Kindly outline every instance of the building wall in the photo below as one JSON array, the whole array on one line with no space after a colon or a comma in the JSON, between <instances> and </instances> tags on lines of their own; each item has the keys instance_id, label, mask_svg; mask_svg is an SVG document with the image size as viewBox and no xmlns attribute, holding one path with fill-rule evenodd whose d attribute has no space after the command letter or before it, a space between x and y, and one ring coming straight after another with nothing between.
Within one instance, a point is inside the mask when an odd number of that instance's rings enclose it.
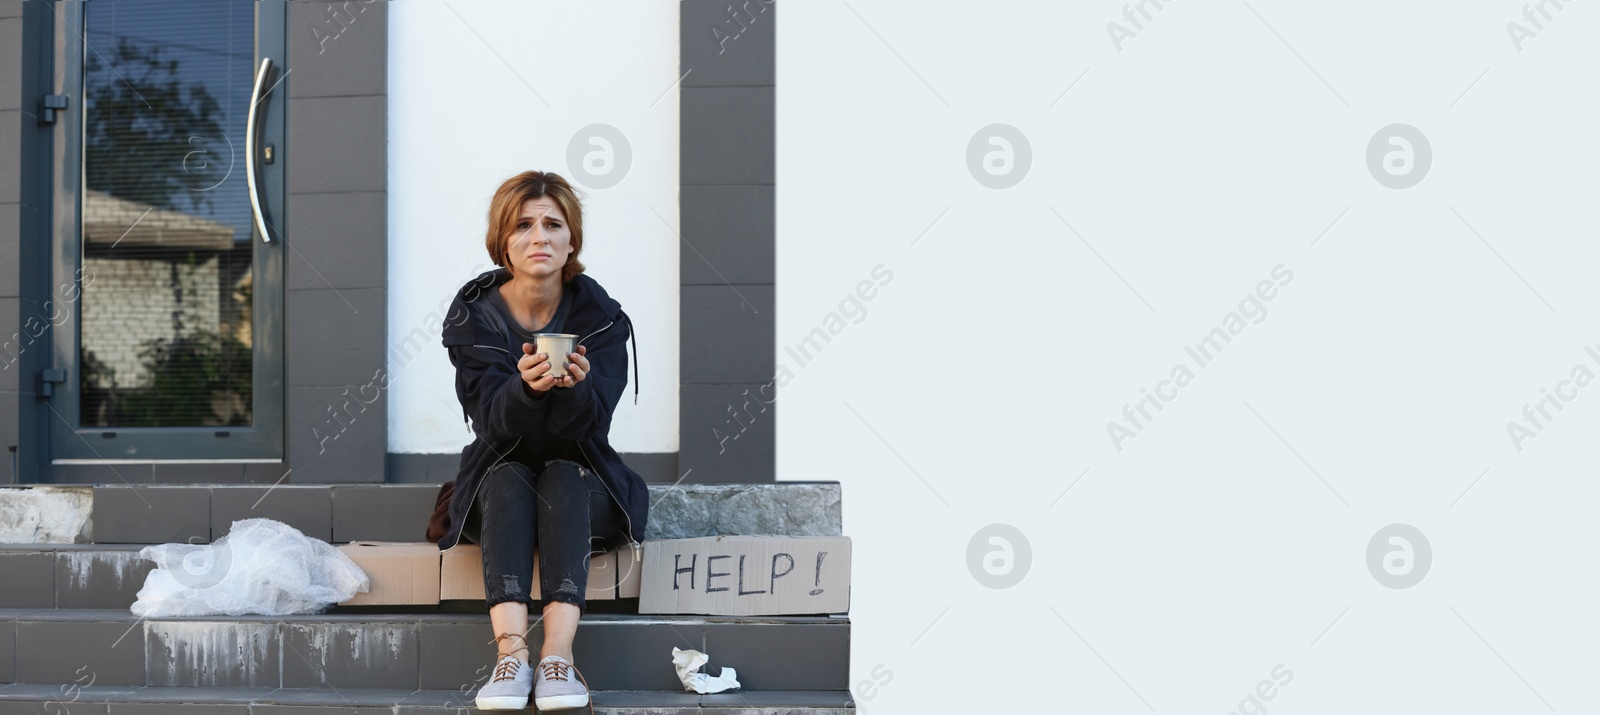
<instances>
[{"instance_id":1,"label":"building wall","mask_svg":"<svg viewBox=\"0 0 1600 715\"><path fill-rule=\"evenodd\" d=\"M676 3L647 3L622 11L607 5L501 2L395 4L390 15L389 278L387 361L390 377L388 446L398 479L434 481L453 478L461 448L472 440L454 392L454 372L438 338L449 302L465 281L493 266L484 248L487 209L494 190L508 177L527 170L553 171L572 182L583 200L585 243L581 258L588 270L627 311L636 329L639 392L636 405L632 383L617 408L610 441L646 477L671 479L670 458L678 451L679 242L678 10ZM584 160L612 162L596 171L585 170Z\"/></svg>"},{"instance_id":2,"label":"building wall","mask_svg":"<svg viewBox=\"0 0 1600 715\"><path fill-rule=\"evenodd\" d=\"M285 260L286 444L288 464L246 467L251 481L276 480L290 468L295 483L383 482L386 477L386 395L363 399L362 391L384 368L385 307L387 299L387 166L388 18L393 9L387 1L317 2L293 0L288 13L289 94L286 159L288 248Z\"/></svg>"},{"instance_id":3,"label":"building wall","mask_svg":"<svg viewBox=\"0 0 1600 715\"><path fill-rule=\"evenodd\" d=\"M385 401L351 403L349 396L385 367L387 136L387 1L317 2L294 0L288 4L287 57L277 57L288 93L287 137L277 159L286 165L285 205L269 208L285 252L285 327L282 336L251 336L258 341L280 340L285 358L285 457L282 462L239 464L159 464L137 471L140 481L229 483L238 482L276 483L290 474L299 483L382 482L386 475ZM16 285L0 280L0 336L15 334L20 316L38 314L49 291L47 182L35 180L48 160L48 127L40 128L32 116L40 98L50 87L51 32L61 34L49 3L6 0L0 8L0 97L12 97L0 105L0 258L0 276L15 271ZM119 484L127 479L107 464L49 466L45 431L53 417L33 394L39 363L0 373L0 446L18 445L23 480ZM23 363L49 351L42 345L29 350ZM6 216L5 204L18 204L12 219Z\"/></svg>"},{"instance_id":4,"label":"building wall","mask_svg":"<svg viewBox=\"0 0 1600 715\"><path fill-rule=\"evenodd\" d=\"M48 230L47 182L25 181L23 176L34 176L48 163L48 126L38 123L38 102L50 85L49 32L52 25L50 7L44 3L0 0L0 451L0 483L36 481L40 477L41 451L38 447L50 413L35 396L37 372L47 366L50 352L48 330L37 329L41 316L51 316L44 297L50 294L47 247L27 238L42 235Z\"/></svg>"},{"instance_id":5,"label":"building wall","mask_svg":"<svg viewBox=\"0 0 1600 715\"><path fill-rule=\"evenodd\" d=\"M462 282L489 266L481 243L488 200L500 180L531 167L557 171L579 185L587 208L585 264L629 312L637 327L639 398L621 403L611 441L649 481L764 481L773 478L772 406L752 405L748 397L773 378L773 3L749 0L741 5L696 0L635 8L626 13L592 6L531 6L513 1L461 3L291 0L288 19L286 180L285 327L285 346L285 462L238 465L160 465L150 471L154 481L266 482L330 483L447 480L469 435L454 397L452 371L437 338L445 304ZM48 289L46 186L21 181L49 157L31 113L49 84L50 13L44 3L0 0L0 337L19 333L22 318L39 310ZM20 476L0 465L2 479L113 482L115 475L81 465L65 476L27 470L48 462L40 426L48 424L32 380L48 347L40 344L0 375L0 445L24 453ZM583 168L609 150L610 172ZM528 27L563 27L571 30L529 35Z\"/></svg>"}]
</instances>

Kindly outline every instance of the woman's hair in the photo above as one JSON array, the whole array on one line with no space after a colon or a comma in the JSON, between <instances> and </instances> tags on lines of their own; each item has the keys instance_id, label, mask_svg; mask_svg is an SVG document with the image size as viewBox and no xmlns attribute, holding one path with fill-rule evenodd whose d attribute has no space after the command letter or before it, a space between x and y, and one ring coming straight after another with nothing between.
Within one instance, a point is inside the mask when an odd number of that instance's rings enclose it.
<instances>
[{"instance_id":1,"label":"woman's hair","mask_svg":"<svg viewBox=\"0 0 1600 715\"><path fill-rule=\"evenodd\" d=\"M515 232L522 206L527 200L548 197L554 201L564 215L571 234L571 254L562 269L562 283L569 282L586 269L578 259L583 246L582 213L579 198L567 180L555 173L529 170L507 179L495 192L488 211L488 224L486 247L494 263L505 268L510 236Z\"/></svg>"}]
</instances>

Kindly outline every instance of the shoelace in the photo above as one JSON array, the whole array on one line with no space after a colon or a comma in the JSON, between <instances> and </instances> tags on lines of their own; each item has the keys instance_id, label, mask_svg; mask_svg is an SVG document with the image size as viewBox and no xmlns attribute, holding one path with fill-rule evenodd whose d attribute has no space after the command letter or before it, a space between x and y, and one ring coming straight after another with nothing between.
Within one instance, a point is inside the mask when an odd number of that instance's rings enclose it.
<instances>
[{"instance_id":1,"label":"shoelace","mask_svg":"<svg viewBox=\"0 0 1600 715\"><path fill-rule=\"evenodd\" d=\"M494 672L492 682L499 682L507 680L514 680L517 673L521 669L522 661L513 657L507 658L503 657Z\"/></svg>"},{"instance_id":2,"label":"shoelace","mask_svg":"<svg viewBox=\"0 0 1600 715\"><path fill-rule=\"evenodd\" d=\"M568 681L567 672L572 667L566 663L559 661L546 661L540 664L543 668L546 679Z\"/></svg>"},{"instance_id":3,"label":"shoelace","mask_svg":"<svg viewBox=\"0 0 1600 715\"><path fill-rule=\"evenodd\" d=\"M588 691L586 680L574 665L561 661L549 660L551 661L543 661L539 664L548 680L555 680L568 681L567 671L571 671L576 674L583 685ZM588 703L590 715L594 713L593 697L591 693Z\"/></svg>"},{"instance_id":4,"label":"shoelace","mask_svg":"<svg viewBox=\"0 0 1600 715\"><path fill-rule=\"evenodd\" d=\"M523 664L522 660L516 658L510 653L498 653L501 659L494 672L491 682L499 682L507 680L513 680ZM526 642L520 634L512 633L503 633L496 636L493 642L497 643L503 639L512 638L519 638ZM510 660L506 660L506 656L512 656Z\"/></svg>"}]
</instances>

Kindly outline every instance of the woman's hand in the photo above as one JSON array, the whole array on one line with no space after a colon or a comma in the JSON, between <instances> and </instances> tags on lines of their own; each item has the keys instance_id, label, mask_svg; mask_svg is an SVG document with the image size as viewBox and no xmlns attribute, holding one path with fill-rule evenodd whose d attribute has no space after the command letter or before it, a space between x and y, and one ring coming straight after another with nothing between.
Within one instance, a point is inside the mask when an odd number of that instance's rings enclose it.
<instances>
[{"instance_id":1,"label":"woman's hand","mask_svg":"<svg viewBox=\"0 0 1600 715\"><path fill-rule=\"evenodd\" d=\"M568 355L567 377L556 378L548 374L551 366L546 354L534 352L534 344L524 342L522 346L524 354L519 360L517 366L523 380L535 392L545 392L554 387L562 387L569 388L585 379L590 369L590 364L585 355L587 347L579 345L576 352Z\"/></svg>"},{"instance_id":2,"label":"woman's hand","mask_svg":"<svg viewBox=\"0 0 1600 715\"><path fill-rule=\"evenodd\" d=\"M585 379L590 370L590 362L585 356L587 347L579 345L576 352L568 354L567 378L556 378L556 386L570 388Z\"/></svg>"}]
</instances>

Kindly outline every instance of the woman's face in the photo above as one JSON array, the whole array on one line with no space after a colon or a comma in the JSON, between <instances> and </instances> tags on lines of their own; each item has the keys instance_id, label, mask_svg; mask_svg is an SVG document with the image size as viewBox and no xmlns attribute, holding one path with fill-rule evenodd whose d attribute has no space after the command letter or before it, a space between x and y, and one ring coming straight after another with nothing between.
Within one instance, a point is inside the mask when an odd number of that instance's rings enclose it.
<instances>
[{"instance_id":1,"label":"woman's face","mask_svg":"<svg viewBox=\"0 0 1600 715\"><path fill-rule=\"evenodd\" d=\"M558 205L549 196L526 200L521 206L518 219L508 243L508 267L518 276L542 279L553 274L559 276L572 251L571 234L565 218Z\"/></svg>"}]
</instances>

